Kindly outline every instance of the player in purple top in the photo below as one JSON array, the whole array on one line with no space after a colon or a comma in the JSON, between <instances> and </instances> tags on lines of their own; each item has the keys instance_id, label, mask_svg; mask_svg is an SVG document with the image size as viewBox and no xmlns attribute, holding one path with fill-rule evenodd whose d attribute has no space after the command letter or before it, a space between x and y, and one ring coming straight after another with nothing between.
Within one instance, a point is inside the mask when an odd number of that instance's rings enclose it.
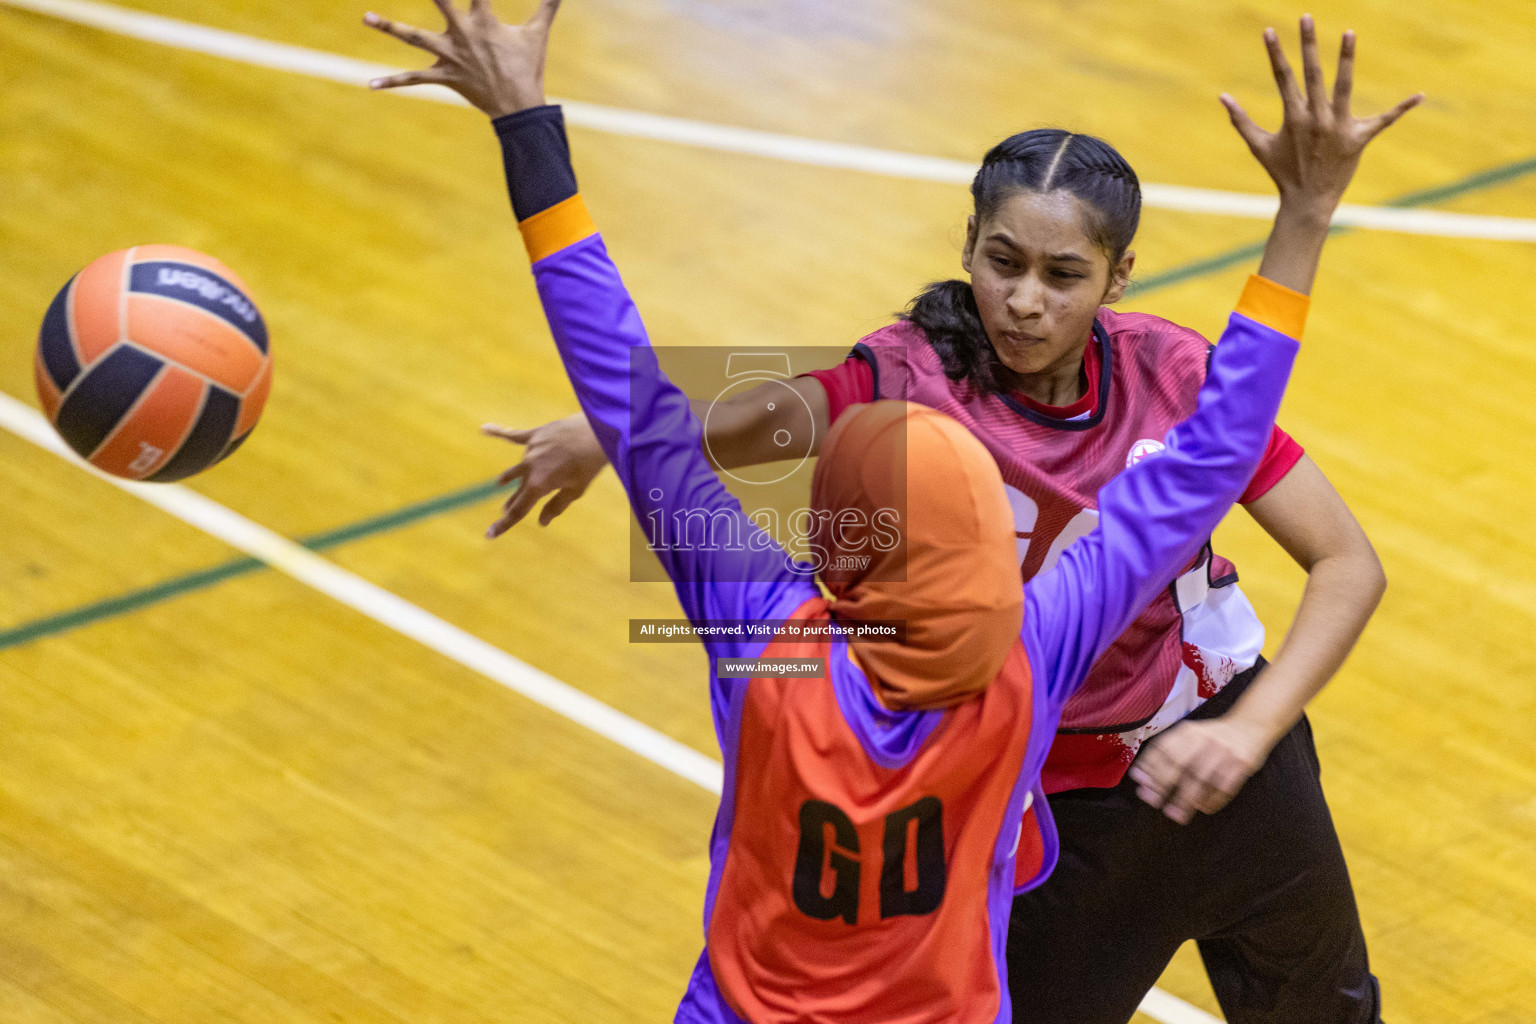
<instances>
[{"instance_id":1,"label":"player in purple top","mask_svg":"<svg viewBox=\"0 0 1536 1024\"><path fill-rule=\"evenodd\" d=\"M1042 1021L1124 1022L1183 941L1196 940L1218 998L1230 1021L1282 1023L1297 1019L1375 1021L1381 1008L1345 861L1318 776L1318 758L1303 708L1343 663L1384 590L1385 575L1365 533L1317 465L1280 429L1241 502L1254 519L1308 574L1306 589L1273 664L1261 657L1266 633L1231 564L1209 544L1105 652L1065 710L1042 779L1061 831L1062 861L1048 884L1020 899L1009 947L1018 997ZM844 364L716 402L706 420L706 451L726 469L782 458L781 432L810 455L845 409L880 398L900 397L945 411L983 441L998 462L1014 512L1021 574L1027 579L1046 568L1097 520L1097 491L1130 462L1159 449L1165 432L1193 410L1210 346L1197 332L1154 315L1110 310L1128 285L1141 198L1136 174L1118 152L1099 139L1055 128L1012 135L988 152L971 188L975 204L961 260L968 278L931 284L899 321L862 339ZM1375 119L1350 114L1354 39L1346 33L1333 94L1326 89L1314 25L1302 19L1302 65L1293 77L1273 30L1264 38L1286 113L1279 133L1263 133L1228 99L1234 123L1290 201L1323 184L1342 191L1347 172L1324 183L1296 161L1292 146L1305 134L1358 145L1414 105L1415 96ZM546 524L579 496L606 461L584 417L579 414L538 428L500 433L528 449L503 479L521 481L492 532L504 531L551 493L538 518ZM788 389L800 400L774 402Z\"/></svg>"},{"instance_id":2,"label":"player in purple top","mask_svg":"<svg viewBox=\"0 0 1536 1024\"><path fill-rule=\"evenodd\" d=\"M844 528L847 514L887 507L882 487L911 466L902 542L846 578L821 574L836 601L820 596L810 566L793 562L743 514L700 452L700 427L685 397L660 373L640 322L577 192L558 110L542 104L543 49L557 0L546 0L526 27L502 26L480 1L466 15L442 0L450 31L439 37L370 16L368 22L439 56L434 68L381 80L379 87L434 81L452 86L495 119L514 205L552 331L579 399L642 522L692 509L727 519L738 542L716 547L662 545L658 551L690 621L823 617L845 624L901 619L910 636L885 648L835 634L814 642L706 641L715 658L773 653L820 655L815 681L790 691L770 675L741 680L713 672L712 703L727 771L706 902L707 947L678 1017L685 1020L1009 1020L1002 952L1018 858L1028 851L1030 884L1049 871L1054 853L1049 815L1037 788L1040 765L1064 703L1108 644L1193 553L1248 482L1264 450L1294 353L1327 223L1310 203L1282 207L1260 276L1252 280L1216 351L1194 415L1167 435L1167 451L1111 481L1098 495L1099 525L1019 592L1011 514L995 464L976 440L952 419L920 406L881 402L843 418L824 444L812 501L822 527L812 545L834 556L869 538Z\"/></svg>"}]
</instances>

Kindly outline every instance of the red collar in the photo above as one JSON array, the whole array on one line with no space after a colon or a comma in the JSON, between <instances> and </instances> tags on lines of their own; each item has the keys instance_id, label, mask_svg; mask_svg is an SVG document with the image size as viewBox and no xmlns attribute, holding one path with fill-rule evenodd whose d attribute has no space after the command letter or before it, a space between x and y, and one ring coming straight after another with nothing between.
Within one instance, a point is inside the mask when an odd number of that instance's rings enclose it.
<instances>
[{"instance_id":1,"label":"red collar","mask_svg":"<svg viewBox=\"0 0 1536 1024\"><path fill-rule=\"evenodd\" d=\"M1015 390L1010 392L1010 396L1031 410L1042 415L1058 419L1070 419L1087 414L1092 415L1096 409L1102 363L1102 356L1097 339L1091 336L1084 350L1083 369L1087 379L1087 385L1081 398L1071 404L1063 406L1052 406L1037 401Z\"/></svg>"}]
</instances>

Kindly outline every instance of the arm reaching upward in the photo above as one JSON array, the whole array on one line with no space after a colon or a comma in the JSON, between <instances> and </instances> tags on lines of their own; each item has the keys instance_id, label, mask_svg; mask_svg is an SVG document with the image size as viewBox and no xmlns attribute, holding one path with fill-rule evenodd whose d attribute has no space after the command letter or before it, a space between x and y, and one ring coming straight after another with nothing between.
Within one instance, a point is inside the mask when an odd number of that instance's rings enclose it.
<instances>
[{"instance_id":1,"label":"arm reaching upward","mask_svg":"<svg viewBox=\"0 0 1536 1024\"><path fill-rule=\"evenodd\" d=\"M726 490L701 451L699 423L685 395L662 374L638 314L575 188L559 108L542 105L499 118L494 122L506 157L508 183L547 319L582 409L626 490L642 529L675 585L686 615L693 620L783 617L816 592L810 576L795 566L784 550L745 516L738 501ZM705 643L716 656L740 653L752 644Z\"/></svg>"},{"instance_id":2,"label":"arm reaching upward","mask_svg":"<svg viewBox=\"0 0 1536 1024\"><path fill-rule=\"evenodd\" d=\"M780 618L817 593L811 576L749 519L719 480L700 451L700 428L687 399L661 372L640 318L578 193L559 107L544 105L543 71L549 31L560 0L544 0L522 26L499 23L486 0L476 0L463 12L449 0L435 0L447 22L446 32L437 35L368 14L366 23L438 57L434 67L374 81L375 89L431 82L450 86L491 117L502 146L509 190L550 328L584 413L624 485L651 545L672 579L689 620ZM712 656L740 655L761 647L764 638L704 641Z\"/></svg>"},{"instance_id":3,"label":"arm reaching upward","mask_svg":"<svg viewBox=\"0 0 1536 1024\"><path fill-rule=\"evenodd\" d=\"M800 578L781 548L749 521L702 454L699 423L686 396L661 374L641 320L576 189L559 107L540 106L495 120L507 164L507 181L550 328L588 422L628 493L635 512L677 588L691 617L745 617L763 610L758 602L730 602L704 593L736 585ZM676 517L682 512L707 529L707 536L681 536Z\"/></svg>"},{"instance_id":4,"label":"arm reaching upward","mask_svg":"<svg viewBox=\"0 0 1536 1024\"><path fill-rule=\"evenodd\" d=\"M1421 100L1417 93L1377 117L1357 118L1351 112L1355 37L1344 34L1333 95L1326 94L1313 19L1306 15L1300 25L1305 91L1299 86L1273 29L1265 31L1265 46L1284 107L1283 125L1274 134L1259 128L1230 95L1221 96L1234 125L1280 191L1280 206L1257 277L1252 278L1214 353L1196 413L1171 433L1166 453L1126 471L1099 492L1099 528L1069 548L1053 571L1037 577L1027 589L1026 636L1035 666L1048 668L1050 690L1061 701L1081 683L1093 661L1202 544L1251 476L1269 432L1292 363L1329 224L1368 143Z\"/></svg>"},{"instance_id":5,"label":"arm reaching upward","mask_svg":"<svg viewBox=\"0 0 1536 1024\"><path fill-rule=\"evenodd\" d=\"M1306 702L1324 686L1361 633L1386 584L1379 560L1346 506L1317 467L1304 459L1276 488L1248 508L1259 521L1308 571L1308 585L1295 621L1276 657L1227 713L1212 719L1182 721L1145 744L1130 772L1143 799L1177 821L1188 822L1195 812L1216 813L1233 797L1302 714ZM1300 23L1302 82L1299 86L1273 28L1264 32L1264 43L1284 109L1283 123L1274 134L1259 128L1230 95L1221 97L1236 129L1279 188L1284 216L1277 218L1259 274L1302 291L1309 291L1323 239L1319 226L1328 223L1368 143L1421 101L1422 94L1411 95L1380 115L1360 118L1350 111L1356 42L1353 32L1343 34L1332 94L1326 94L1315 23L1307 16Z\"/></svg>"},{"instance_id":6,"label":"arm reaching upward","mask_svg":"<svg viewBox=\"0 0 1536 1024\"><path fill-rule=\"evenodd\" d=\"M1233 97L1224 93L1220 98L1241 138L1275 183L1282 202L1258 274L1287 287L1309 295L1329 223L1355 173L1366 145L1424 99L1421 92L1408 97L1389 110L1371 117L1356 117L1351 110L1356 39L1352 31L1342 37L1335 81L1331 96L1327 91L1319 54L1316 27L1310 14L1299 22L1304 81L1299 85L1273 27L1264 31L1265 48L1284 109L1282 124L1273 134L1259 127Z\"/></svg>"},{"instance_id":7,"label":"arm reaching upward","mask_svg":"<svg viewBox=\"0 0 1536 1024\"><path fill-rule=\"evenodd\" d=\"M1056 566L1026 584L1025 640L1032 665L1059 707L1082 682L1092 664L1160 590L1187 564L1247 485L1265 449L1294 359L1308 303L1307 298L1257 276L1251 279L1216 348L1194 414L1169 433L1165 452L1147 459L1114 478L1099 493L1099 526L1067 549Z\"/></svg>"}]
</instances>

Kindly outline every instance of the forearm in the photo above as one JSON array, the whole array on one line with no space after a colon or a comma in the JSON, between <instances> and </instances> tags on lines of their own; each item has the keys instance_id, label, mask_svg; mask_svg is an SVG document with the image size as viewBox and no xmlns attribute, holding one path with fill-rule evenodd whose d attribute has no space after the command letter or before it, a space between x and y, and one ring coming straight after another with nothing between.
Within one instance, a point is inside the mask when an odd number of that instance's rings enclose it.
<instances>
[{"instance_id":1,"label":"forearm","mask_svg":"<svg viewBox=\"0 0 1536 1024\"><path fill-rule=\"evenodd\" d=\"M577 189L558 108L545 106L498 118L493 123L501 143L508 190L534 272L550 328L585 416L608 460L616 465L628 489L628 460L623 454L629 446L632 350L649 346L628 296L606 256L585 258L588 240L601 244Z\"/></svg>"},{"instance_id":2,"label":"forearm","mask_svg":"<svg viewBox=\"0 0 1536 1024\"><path fill-rule=\"evenodd\" d=\"M1328 235L1332 209L1330 204L1316 200L1283 198L1268 239L1258 273L1265 278L1299 293L1309 295L1314 282L1324 244Z\"/></svg>"},{"instance_id":3,"label":"forearm","mask_svg":"<svg viewBox=\"0 0 1536 1024\"><path fill-rule=\"evenodd\" d=\"M711 466L717 469L732 469L755 464L758 460L752 459L743 449L738 431L724 429L720 421L718 405L708 400L690 399L690 406L693 413L703 426L704 453Z\"/></svg>"},{"instance_id":4,"label":"forearm","mask_svg":"<svg viewBox=\"0 0 1536 1024\"><path fill-rule=\"evenodd\" d=\"M689 408L702 425L704 454L713 468L726 470L816 455L827 428L828 415L825 391L812 378L796 378L786 384L799 393L804 404L787 417L767 403L752 400L752 391L724 403L691 398ZM584 413L575 413L564 421L575 429L566 438L568 456L595 475L608 459ZM811 382L802 388L801 381Z\"/></svg>"},{"instance_id":5,"label":"forearm","mask_svg":"<svg viewBox=\"0 0 1536 1024\"><path fill-rule=\"evenodd\" d=\"M806 376L767 381L725 400L693 400L692 409L703 425L706 456L716 468L731 469L815 456L831 421L825 388L813 377Z\"/></svg>"},{"instance_id":6,"label":"forearm","mask_svg":"<svg viewBox=\"0 0 1536 1024\"><path fill-rule=\"evenodd\" d=\"M1252 683L1228 712L1213 719L1181 722L1146 745L1131 772L1141 798L1179 822L1188 822L1194 812L1216 813L1232 798L1301 716L1304 707L1335 672L1358 637L1386 584L1380 565L1363 533L1341 543L1340 516L1314 530L1340 546L1314 558L1315 547L1304 520L1299 525L1289 513L1328 519L1328 505L1348 516L1340 500L1325 501L1332 488L1314 471L1280 483L1292 485L1277 507L1272 501L1260 520L1309 569L1308 584L1292 627L1274 661ZM1298 508L1311 490L1314 501Z\"/></svg>"},{"instance_id":7,"label":"forearm","mask_svg":"<svg viewBox=\"0 0 1536 1024\"><path fill-rule=\"evenodd\" d=\"M558 108L541 107L495 121L506 159L507 181L548 324L584 414L626 490L651 548L672 578L689 619L760 617L809 588L783 550L749 521L702 456L700 426L683 394L660 370L640 317L577 192ZM713 645L715 653L732 653L728 645Z\"/></svg>"},{"instance_id":8,"label":"forearm","mask_svg":"<svg viewBox=\"0 0 1536 1024\"><path fill-rule=\"evenodd\" d=\"M760 432L746 430L741 421L742 417L729 407L730 403L717 403L709 400L691 399L690 407L703 426L704 453L711 465L717 469L732 469L755 465L769 460L759 456L757 440L761 437Z\"/></svg>"},{"instance_id":9,"label":"forearm","mask_svg":"<svg viewBox=\"0 0 1536 1024\"><path fill-rule=\"evenodd\" d=\"M1368 549L1320 559L1311 567L1299 607L1275 657L1228 713L1228 717L1260 733L1270 746L1294 726L1308 704L1336 673L1358 640L1385 590L1385 578L1375 554Z\"/></svg>"},{"instance_id":10,"label":"forearm","mask_svg":"<svg viewBox=\"0 0 1536 1024\"><path fill-rule=\"evenodd\" d=\"M610 258L577 190L559 108L547 106L525 110L493 122L502 145L509 193L528 252L547 320L583 413L601 448L629 492L650 491L662 482L655 476L664 466L676 467L670 476L687 477L689 462L698 463L698 423L691 415L686 397L661 374L639 315ZM678 501L684 496L667 492L660 502Z\"/></svg>"}]
</instances>

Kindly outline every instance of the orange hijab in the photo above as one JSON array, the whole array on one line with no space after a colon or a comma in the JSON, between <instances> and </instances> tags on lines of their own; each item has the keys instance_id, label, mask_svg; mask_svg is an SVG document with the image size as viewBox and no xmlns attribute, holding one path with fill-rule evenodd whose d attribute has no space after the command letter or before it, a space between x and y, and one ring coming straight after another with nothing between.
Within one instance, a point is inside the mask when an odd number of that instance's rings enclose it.
<instances>
[{"instance_id":1,"label":"orange hijab","mask_svg":"<svg viewBox=\"0 0 1536 1024\"><path fill-rule=\"evenodd\" d=\"M813 526L808 546L824 568L820 577L835 597L830 614L840 621L905 620L906 643L850 642L881 703L895 710L951 707L981 692L996 677L1022 628L1023 600L1012 515L995 461L979 441L952 418L924 406L898 401L882 401L850 410L837 420L822 447L812 486Z\"/></svg>"}]
</instances>

